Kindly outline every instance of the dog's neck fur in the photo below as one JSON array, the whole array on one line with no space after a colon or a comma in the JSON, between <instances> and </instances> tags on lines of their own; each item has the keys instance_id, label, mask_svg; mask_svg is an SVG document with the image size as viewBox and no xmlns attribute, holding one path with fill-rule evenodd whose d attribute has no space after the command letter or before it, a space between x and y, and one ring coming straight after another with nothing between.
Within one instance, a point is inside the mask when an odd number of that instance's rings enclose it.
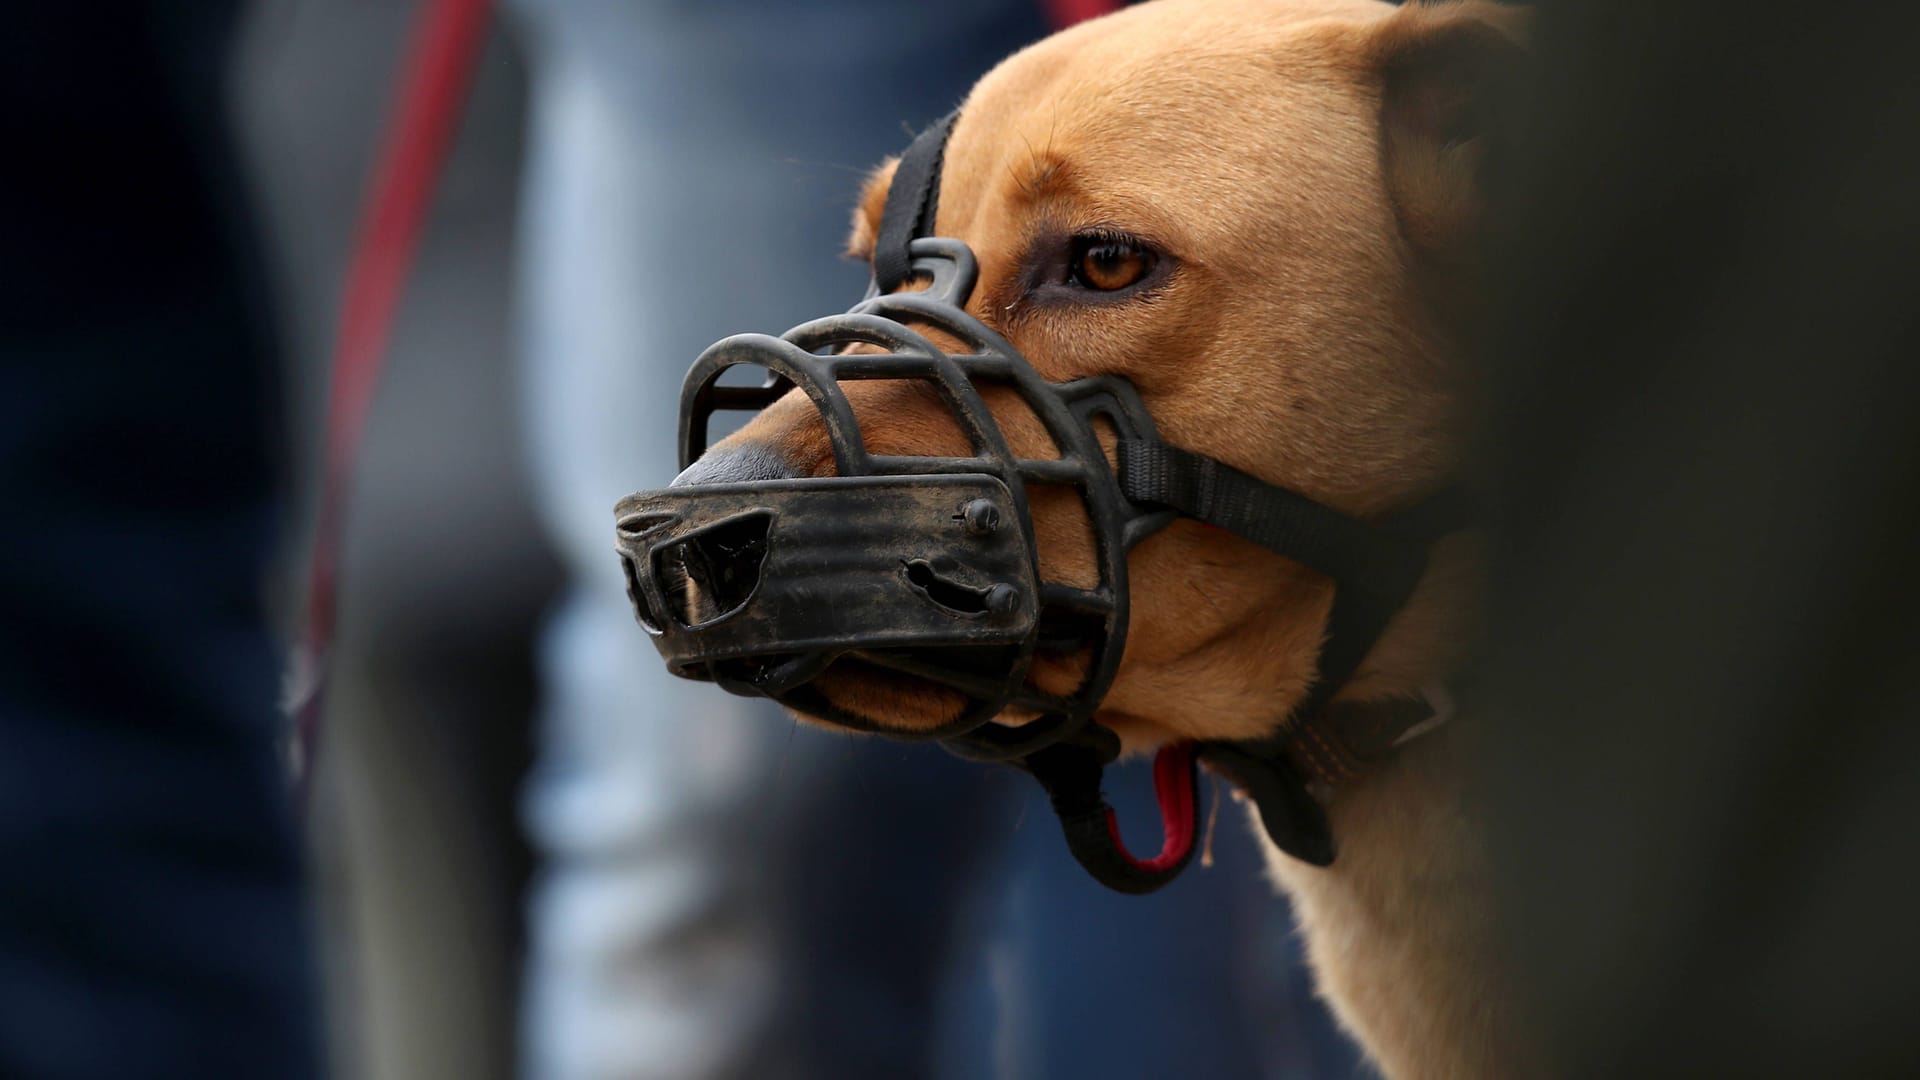
<instances>
[{"instance_id":1,"label":"dog's neck fur","mask_svg":"<svg viewBox=\"0 0 1920 1080\"><path fill-rule=\"evenodd\" d=\"M1496 981L1486 965L1462 959L1486 955L1491 927L1475 833L1463 808L1459 788L1459 726L1455 725L1409 744L1367 776L1335 793L1328 808L1341 853L1333 866L1322 870L1292 859L1266 844L1272 876L1289 894L1322 990L1341 1021L1370 1051L1387 1077L1494 1077L1512 1071L1500 1055L1502 1024Z\"/></svg>"},{"instance_id":2,"label":"dog's neck fur","mask_svg":"<svg viewBox=\"0 0 1920 1080\"><path fill-rule=\"evenodd\" d=\"M1497 980L1487 962L1492 917L1485 909L1484 865L1461 785L1470 772L1461 747L1469 740L1470 718L1456 716L1446 725L1409 741L1328 795L1325 799L1339 853L1333 866L1322 869L1299 862L1263 842L1272 876L1290 895L1322 993L1388 1077L1492 1077L1513 1074ZM1341 699L1407 694L1447 680L1458 667L1473 621L1470 597L1476 556L1470 535L1440 544L1427 577Z\"/></svg>"}]
</instances>

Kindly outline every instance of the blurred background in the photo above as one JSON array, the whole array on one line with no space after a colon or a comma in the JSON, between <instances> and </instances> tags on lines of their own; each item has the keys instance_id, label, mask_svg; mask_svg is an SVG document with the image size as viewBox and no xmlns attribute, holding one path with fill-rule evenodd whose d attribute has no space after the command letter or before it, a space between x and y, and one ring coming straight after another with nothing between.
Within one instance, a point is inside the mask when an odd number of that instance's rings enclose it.
<instances>
[{"instance_id":1,"label":"blurred background","mask_svg":"<svg viewBox=\"0 0 1920 1080\"><path fill-rule=\"evenodd\" d=\"M1205 868L1145 900L1106 894L1073 865L1033 784L925 749L801 730L773 711L669 680L629 617L610 549L612 501L671 476L679 374L707 342L742 329L774 331L857 300L866 274L836 255L858 180L1019 45L1110 6L1093 0L731 1L155 0L0 11L0 508L0 1077L1343 1077L1368 1074L1312 994L1286 908L1263 885L1251 836L1230 814ZM1910 56L1916 13L1875 6L1778 18L1621 1L1538 5L1537 71L1510 101L1515 142L1490 162L1489 413L1481 454L1492 535L1488 647L1462 698L1487 720L1480 761L1506 958L1552 1075L1914 1076L1915 926L1916 507L1920 88ZM299 626L347 285L404 85L436 70L454 90L446 160L429 192L346 512L325 739L308 803L288 792L284 673ZM476 28L472 66L419 61L424 15ZM1117 785L1129 829L1149 824L1146 792Z\"/></svg>"},{"instance_id":2,"label":"blurred background","mask_svg":"<svg viewBox=\"0 0 1920 1080\"><path fill-rule=\"evenodd\" d=\"M337 1062L345 1076L511 1076L531 857L518 822L517 794L531 760L538 684L533 647L542 616L561 586L559 564L535 516L522 442L513 349L513 259L527 87L520 48L496 27L486 38L408 281L366 438L344 542L343 584L321 769L309 821ZM278 310L289 411L291 475L307 486L295 538L311 534L329 381L349 260L421 5L401 2L261 0L238 12L230 100L239 146L254 183ZM305 544L283 548L278 593L289 636L302 599Z\"/></svg>"}]
</instances>

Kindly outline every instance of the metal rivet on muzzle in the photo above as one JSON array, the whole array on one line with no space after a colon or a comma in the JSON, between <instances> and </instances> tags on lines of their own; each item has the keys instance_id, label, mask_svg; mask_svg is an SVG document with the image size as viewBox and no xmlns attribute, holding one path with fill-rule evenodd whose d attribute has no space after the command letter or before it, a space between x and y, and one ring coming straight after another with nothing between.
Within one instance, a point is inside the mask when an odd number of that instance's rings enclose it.
<instances>
[{"instance_id":1,"label":"metal rivet on muzzle","mask_svg":"<svg viewBox=\"0 0 1920 1080\"><path fill-rule=\"evenodd\" d=\"M985 597L985 606L990 613L1001 615L1010 615L1017 610L1019 602L1019 593L1015 587L1004 583L991 586Z\"/></svg>"},{"instance_id":2,"label":"metal rivet on muzzle","mask_svg":"<svg viewBox=\"0 0 1920 1080\"><path fill-rule=\"evenodd\" d=\"M968 535L982 536L990 533L1000 525L1000 509L990 501L982 499L967 503L961 514Z\"/></svg>"}]
</instances>

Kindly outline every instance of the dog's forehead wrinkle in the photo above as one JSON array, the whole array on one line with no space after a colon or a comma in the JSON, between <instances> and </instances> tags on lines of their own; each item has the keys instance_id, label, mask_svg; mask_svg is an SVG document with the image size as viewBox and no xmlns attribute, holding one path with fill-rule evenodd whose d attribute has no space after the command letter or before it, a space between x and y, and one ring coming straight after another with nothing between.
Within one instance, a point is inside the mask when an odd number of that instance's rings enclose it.
<instances>
[{"instance_id":1,"label":"dog's forehead wrinkle","mask_svg":"<svg viewBox=\"0 0 1920 1080\"><path fill-rule=\"evenodd\" d=\"M1269 71L1258 85L1220 87L1172 81L1172 90L1149 93L1139 87L1090 94L1076 81L1062 82L1059 93L1016 108L984 91L977 97L989 105L956 129L942 204L942 229L964 225L968 233L1044 209L1074 217L1083 228L1112 227L1129 231L1191 229L1207 233L1186 246L1201 251L1251 249L1271 229L1294 229L1320 240L1358 231L1381 232L1388 219L1384 198L1355 197L1357 188L1374 189L1378 163L1365 151L1375 143L1374 112L1366 93L1293 87L1291 103L1275 103ZM1060 106L1071 119L1055 119Z\"/></svg>"},{"instance_id":2,"label":"dog's forehead wrinkle","mask_svg":"<svg viewBox=\"0 0 1920 1080\"><path fill-rule=\"evenodd\" d=\"M1005 112L1053 107L1060 98L1085 106L1108 102L1176 106L1186 101L1208 101L1225 91L1257 87L1275 67L1285 67L1288 81L1339 83L1355 65L1347 50L1326 48L1327 32L1379 19L1394 9L1376 0L1340 0L1257 5L1160 0L1082 25L1015 54L983 78L968 102L968 109Z\"/></svg>"}]
</instances>

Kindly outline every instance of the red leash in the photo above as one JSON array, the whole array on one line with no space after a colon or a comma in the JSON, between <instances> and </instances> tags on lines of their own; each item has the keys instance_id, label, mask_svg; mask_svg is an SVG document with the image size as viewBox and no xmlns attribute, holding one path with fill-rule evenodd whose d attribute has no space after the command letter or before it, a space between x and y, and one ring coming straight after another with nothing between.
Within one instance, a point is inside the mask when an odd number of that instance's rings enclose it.
<instances>
[{"instance_id":1,"label":"red leash","mask_svg":"<svg viewBox=\"0 0 1920 1080\"><path fill-rule=\"evenodd\" d=\"M490 12L487 0L424 0L414 22L411 44L401 66L403 81L394 100L347 273L334 354L326 419L322 485L308 574L304 625L296 657L291 707L295 718L292 758L296 787L303 798L318 750L328 655L336 628L337 581L351 482L403 289L415 260L424 222L484 40Z\"/></svg>"},{"instance_id":2,"label":"red leash","mask_svg":"<svg viewBox=\"0 0 1920 1080\"><path fill-rule=\"evenodd\" d=\"M1043 0L1043 7L1050 24L1056 29L1063 29L1081 21L1116 11L1125 5L1124 0Z\"/></svg>"},{"instance_id":3,"label":"red leash","mask_svg":"<svg viewBox=\"0 0 1920 1080\"><path fill-rule=\"evenodd\" d=\"M1155 755L1153 769L1156 797L1162 820L1163 834L1162 848L1156 856L1145 858L1134 855L1126 847L1115 812L1109 807L1105 813L1106 825L1116 853L1137 871L1146 875L1155 875L1176 871L1185 864L1192 852L1196 834L1198 807L1194 792L1194 744L1189 740L1163 746Z\"/></svg>"}]
</instances>

